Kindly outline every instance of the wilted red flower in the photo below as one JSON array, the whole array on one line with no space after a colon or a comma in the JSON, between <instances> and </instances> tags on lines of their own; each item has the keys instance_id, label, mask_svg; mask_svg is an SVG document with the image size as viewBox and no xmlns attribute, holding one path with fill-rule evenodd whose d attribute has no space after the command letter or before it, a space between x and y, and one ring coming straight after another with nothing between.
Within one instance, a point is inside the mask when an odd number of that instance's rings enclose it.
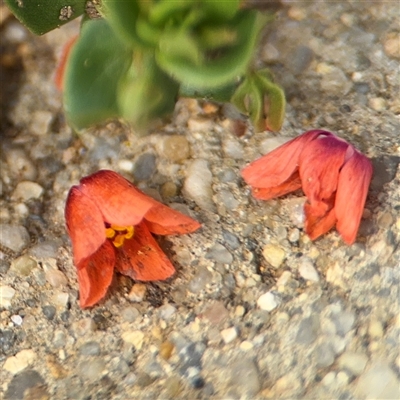
<instances>
[{"instance_id":1,"label":"wilted red flower","mask_svg":"<svg viewBox=\"0 0 400 400\"><path fill-rule=\"evenodd\" d=\"M335 224L344 241L348 244L354 243L359 226L372 174L372 165L368 158L356 150L353 146L329 132L321 130L311 130L288 142L255 161L241 171L244 179L252 188L253 197L265 200L281 196L298 189L302 188L307 198L304 208L305 212L305 230L312 240L329 231Z\"/></svg>"},{"instance_id":2,"label":"wilted red flower","mask_svg":"<svg viewBox=\"0 0 400 400\"><path fill-rule=\"evenodd\" d=\"M83 178L78 186L74 186L70 189L66 203L65 214L67 229L72 242L74 263L77 268L80 293L80 307L90 307L104 297L112 280L114 269L139 281L165 280L174 274L175 269L150 233L161 235L190 233L198 229L201 225L191 218L152 199L134 187L131 183L115 172L107 170L102 170Z\"/></svg>"}]
</instances>

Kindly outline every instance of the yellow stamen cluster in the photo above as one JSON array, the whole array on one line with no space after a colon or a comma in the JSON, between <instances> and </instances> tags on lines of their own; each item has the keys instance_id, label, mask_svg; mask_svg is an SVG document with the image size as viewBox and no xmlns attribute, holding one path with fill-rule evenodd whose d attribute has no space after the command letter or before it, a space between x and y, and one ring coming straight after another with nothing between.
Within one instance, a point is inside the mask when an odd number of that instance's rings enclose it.
<instances>
[{"instance_id":1,"label":"yellow stamen cluster","mask_svg":"<svg viewBox=\"0 0 400 400\"><path fill-rule=\"evenodd\" d=\"M122 246L124 242L125 239L130 239L133 237L134 233L134 227L132 226L123 226L111 225L110 227L106 228L106 238L111 239L114 246L118 248Z\"/></svg>"}]
</instances>

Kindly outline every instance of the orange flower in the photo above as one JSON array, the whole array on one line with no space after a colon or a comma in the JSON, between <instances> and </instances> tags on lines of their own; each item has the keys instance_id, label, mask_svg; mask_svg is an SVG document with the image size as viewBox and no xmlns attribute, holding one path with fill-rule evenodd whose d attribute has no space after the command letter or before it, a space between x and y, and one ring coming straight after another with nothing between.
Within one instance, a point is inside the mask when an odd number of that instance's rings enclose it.
<instances>
[{"instance_id":1,"label":"orange flower","mask_svg":"<svg viewBox=\"0 0 400 400\"><path fill-rule=\"evenodd\" d=\"M161 235L190 233L198 229L201 225L196 221L168 207L145 195L117 173L107 170L102 170L83 178L78 186L74 186L70 189L66 204L65 214L67 229L72 242L74 263L77 268L80 291L80 304L82 308L92 306L104 297L112 280L114 268L119 272L140 281L165 280L174 274L175 269L167 257L160 248L151 233Z\"/></svg>"},{"instance_id":2,"label":"orange flower","mask_svg":"<svg viewBox=\"0 0 400 400\"><path fill-rule=\"evenodd\" d=\"M313 130L305 133L281 146L252 163L241 171L244 179L252 188L252 193L255 198L266 200L284 195L295 190L302 188L307 198L304 208L306 217L305 230L312 240L317 238L335 226L347 244L351 244L355 241L372 175L372 165L368 158L356 150L353 146L329 132L321 130Z\"/></svg>"}]
</instances>

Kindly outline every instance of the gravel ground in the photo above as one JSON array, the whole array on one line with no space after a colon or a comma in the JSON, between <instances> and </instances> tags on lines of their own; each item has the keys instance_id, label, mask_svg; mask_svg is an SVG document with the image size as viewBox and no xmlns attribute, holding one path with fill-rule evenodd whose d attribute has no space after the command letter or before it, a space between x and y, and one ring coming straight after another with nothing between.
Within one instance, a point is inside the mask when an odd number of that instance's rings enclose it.
<instances>
[{"instance_id":1,"label":"gravel ground","mask_svg":"<svg viewBox=\"0 0 400 400\"><path fill-rule=\"evenodd\" d=\"M400 397L399 313L400 249L400 175L399 112L400 8L398 2L318 2L288 3L279 13L279 18L267 28L259 56L260 62L269 66L286 91L288 100L286 121L280 133L256 133L232 120L233 110L191 100L179 100L173 120L159 124L151 135L140 137L123 124L115 122L75 135L64 121L60 96L53 84L55 61L65 40L77 30L77 23L38 38L31 35L0 7L1 50L0 63L1 89L0 224L0 398L9 399L236 399L396 399ZM179 272L171 281L143 285L117 275L105 300L89 311L78 307L78 286L63 215L67 192L81 177L102 168L113 169L137 184L144 192L191 215L204 225L196 234L167 237L160 242ZM335 231L312 243L303 232L302 192L266 202L255 201L239 175L240 168L284 141L312 128L325 128L348 140L372 159L375 172L357 242L347 247Z\"/></svg>"}]
</instances>

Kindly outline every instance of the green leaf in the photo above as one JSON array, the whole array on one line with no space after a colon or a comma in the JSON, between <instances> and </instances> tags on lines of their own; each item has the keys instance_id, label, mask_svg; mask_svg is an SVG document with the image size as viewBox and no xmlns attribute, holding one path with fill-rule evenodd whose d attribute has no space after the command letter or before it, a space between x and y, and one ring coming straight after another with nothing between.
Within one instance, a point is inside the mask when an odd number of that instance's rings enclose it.
<instances>
[{"instance_id":1,"label":"green leaf","mask_svg":"<svg viewBox=\"0 0 400 400\"><path fill-rule=\"evenodd\" d=\"M234 26L237 31L237 42L232 46L220 51L222 54L218 55L213 59L208 58L200 66L193 63L187 62L187 58L181 57L174 57L164 53L160 48L156 53L156 60L160 67L177 80L185 85L196 87L200 89L213 88L220 86L224 86L245 72L251 60L256 45L259 32L263 25L263 17L255 11L246 10L239 13L235 19Z\"/></svg>"},{"instance_id":2,"label":"green leaf","mask_svg":"<svg viewBox=\"0 0 400 400\"><path fill-rule=\"evenodd\" d=\"M282 89L272 81L272 76L267 69L249 73L237 89L230 101L241 111L248 114L254 125L257 131L262 131L266 129L273 131L279 131L283 122L285 111L285 105L286 105L284 93Z\"/></svg>"},{"instance_id":3,"label":"green leaf","mask_svg":"<svg viewBox=\"0 0 400 400\"><path fill-rule=\"evenodd\" d=\"M151 33L152 29L147 22L147 16L141 14L141 10L139 6L140 2L131 0L123 1L107 0L103 0L101 10L103 14L120 38L134 47L139 46L143 48L154 47L154 43L157 43L158 37L151 38ZM146 39L146 37L150 32L150 37Z\"/></svg>"},{"instance_id":4,"label":"green leaf","mask_svg":"<svg viewBox=\"0 0 400 400\"><path fill-rule=\"evenodd\" d=\"M267 129L273 131L279 131L284 121L286 101L285 96L283 89L273 82L271 76L270 72L267 70L258 71L257 77L260 83L260 87L261 87L264 93L264 112L266 116L265 124Z\"/></svg>"},{"instance_id":5,"label":"green leaf","mask_svg":"<svg viewBox=\"0 0 400 400\"><path fill-rule=\"evenodd\" d=\"M152 55L139 53L134 58L134 62L126 75L121 81L118 88L118 103L120 108L121 116L131 122L137 127L145 127L150 121L173 111L175 104L179 88L178 84L162 71L156 64Z\"/></svg>"},{"instance_id":6,"label":"green leaf","mask_svg":"<svg viewBox=\"0 0 400 400\"><path fill-rule=\"evenodd\" d=\"M38 35L40 35L59 27L83 14L85 9L86 0L4 0L10 9L20 22L28 28L32 32Z\"/></svg>"},{"instance_id":7,"label":"green leaf","mask_svg":"<svg viewBox=\"0 0 400 400\"><path fill-rule=\"evenodd\" d=\"M64 105L68 120L75 128L80 129L106 120L110 118L119 116L119 109L116 95L120 80L124 77L132 61L132 51L116 36L106 20L89 20L83 24L80 37L72 49L66 66L64 97Z\"/></svg>"},{"instance_id":8,"label":"green leaf","mask_svg":"<svg viewBox=\"0 0 400 400\"><path fill-rule=\"evenodd\" d=\"M220 23L231 19L235 17L236 13L239 9L239 6L242 0L202 0L202 6L203 10L209 14L212 19Z\"/></svg>"}]
</instances>

